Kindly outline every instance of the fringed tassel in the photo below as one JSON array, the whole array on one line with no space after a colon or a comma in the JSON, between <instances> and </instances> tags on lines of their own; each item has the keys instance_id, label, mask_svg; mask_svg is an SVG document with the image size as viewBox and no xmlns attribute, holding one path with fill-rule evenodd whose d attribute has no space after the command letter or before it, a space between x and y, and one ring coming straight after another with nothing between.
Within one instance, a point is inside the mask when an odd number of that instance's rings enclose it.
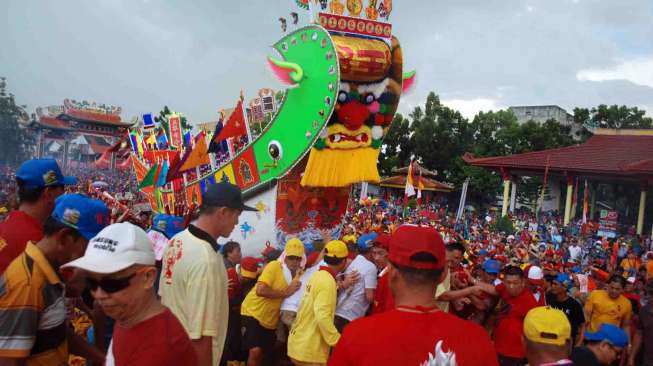
<instances>
[{"instance_id":1,"label":"fringed tassel","mask_svg":"<svg viewBox=\"0 0 653 366\"><path fill-rule=\"evenodd\" d=\"M313 148L310 153L308 162L301 181L301 186L318 187L342 187L361 182L367 182L376 183L380 181L380 178L377 167L377 162L380 149L368 148L350 149L352 150L326 149L320 150Z\"/></svg>"}]
</instances>

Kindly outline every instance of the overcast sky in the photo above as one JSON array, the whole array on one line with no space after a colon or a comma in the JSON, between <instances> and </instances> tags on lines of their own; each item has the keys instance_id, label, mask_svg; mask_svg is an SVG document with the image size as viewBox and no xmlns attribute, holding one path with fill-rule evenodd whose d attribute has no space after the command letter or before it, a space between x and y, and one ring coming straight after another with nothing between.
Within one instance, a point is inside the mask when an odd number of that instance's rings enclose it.
<instances>
[{"instance_id":1,"label":"overcast sky","mask_svg":"<svg viewBox=\"0 0 653 366\"><path fill-rule=\"evenodd\" d=\"M241 88L251 98L259 88L279 85L266 67L265 56L275 53L268 47L282 35L277 18L297 10L293 0L253 0L243 1L211 0L2 0L4 17L0 25L0 76L5 76L18 101L32 111L35 107L62 103L65 98L93 100L123 107L123 120L142 113L158 112L164 104L185 113L193 123L215 120L218 108L234 105ZM569 110L576 106L592 107L601 103L640 106L653 116L653 0L396 0L391 18L395 34L402 43L406 69L417 69L418 81L414 90L402 99L400 111L406 112L423 102L429 91L436 91L445 103L470 117L480 110L498 109L513 105L559 105Z\"/></svg>"}]
</instances>

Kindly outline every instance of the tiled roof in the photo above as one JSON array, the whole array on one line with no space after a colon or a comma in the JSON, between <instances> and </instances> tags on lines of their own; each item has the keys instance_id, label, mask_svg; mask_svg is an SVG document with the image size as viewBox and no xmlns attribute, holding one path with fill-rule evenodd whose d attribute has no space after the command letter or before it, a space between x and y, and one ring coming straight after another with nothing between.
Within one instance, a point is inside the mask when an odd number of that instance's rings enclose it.
<instances>
[{"instance_id":1,"label":"tiled roof","mask_svg":"<svg viewBox=\"0 0 653 366\"><path fill-rule=\"evenodd\" d=\"M84 135L84 137L89 144L89 146L94 153L97 154L101 154L108 150L111 146L106 140L100 137L91 135Z\"/></svg>"},{"instance_id":2,"label":"tiled roof","mask_svg":"<svg viewBox=\"0 0 653 366\"><path fill-rule=\"evenodd\" d=\"M111 114L98 113L90 111L69 109L66 113L66 115L74 119L78 119L91 122L98 122L108 124L112 124L121 126L126 125L130 125L127 123L123 123L119 115Z\"/></svg>"},{"instance_id":3,"label":"tiled roof","mask_svg":"<svg viewBox=\"0 0 653 366\"><path fill-rule=\"evenodd\" d=\"M642 160L653 156L653 134L630 135L614 134L596 134L583 144L566 147L499 157L476 158L471 153L466 153L463 158L469 165L499 169L515 169L537 171L543 171L548 164L550 171L564 171L582 173L590 173L610 175L622 175L653 174L653 163L638 165ZM648 168L641 171L641 167Z\"/></svg>"},{"instance_id":4,"label":"tiled roof","mask_svg":"<svg viewBox=\"0 0 653 366\"><path fill-rule=\"evenodd\" d=\"M57 129L70 130L72 129L66 121L60 120L56 118L47 116L40 116L38 122L40 124L46 127Z\"/></svg>"}]
</instances>

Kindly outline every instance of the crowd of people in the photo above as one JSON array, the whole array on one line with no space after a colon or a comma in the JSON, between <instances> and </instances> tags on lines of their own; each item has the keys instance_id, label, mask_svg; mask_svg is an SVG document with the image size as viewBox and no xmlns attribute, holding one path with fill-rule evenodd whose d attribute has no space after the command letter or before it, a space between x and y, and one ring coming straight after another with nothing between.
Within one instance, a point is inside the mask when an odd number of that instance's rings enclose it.
<instances>
[{"instance_id":1,"label":"crowd of people","mask_svg":"<svg viewBox=\"0 0 653 366\"><path fill-rule=\"evenodd\" d=\"M239 242L218 243L219 238L229 238L243 211L256 210L245 205L238 187L222 181L204 191L198 212L191 217L133 215L128 206L113 197L127 187L118 179L109 196L80 182L95 179L80 172L77 177L64 176L55 160L30 160L15 171L3 171L2 186L15 186L16 205L9 206L0 230L0 365L434 365L653 365L653 255L650 238L627 232L612 239L597 236L597 224L576 220L564 227L555 213L510 215L507 227L496 214L465 213L458 221L443 201L407 209L401 200L366 199L350 204L340 237L325 237L309 243L293 238L277 247L267 246L258 257L243 257Z\"/></svg>"}]
</instances>

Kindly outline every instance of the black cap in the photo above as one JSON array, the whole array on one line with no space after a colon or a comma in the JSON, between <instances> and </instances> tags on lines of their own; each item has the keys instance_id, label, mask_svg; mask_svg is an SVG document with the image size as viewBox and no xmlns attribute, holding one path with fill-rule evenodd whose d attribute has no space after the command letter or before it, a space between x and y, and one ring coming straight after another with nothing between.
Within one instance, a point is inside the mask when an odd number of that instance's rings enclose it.
<instances>
[{"instance_id":1,"label":"black cap","mask_svg":"<svg viewBox=\"0 0 653 366\"><path fill-rule=\"evenodd\" d=\"M242 194L239 187L228 182L223 181L219 183L209 186L202 196L202 206L207 207L225 207L247 211L258 211L257 209L245 205L242 198Z\"/></svg>"}]
</instances>

